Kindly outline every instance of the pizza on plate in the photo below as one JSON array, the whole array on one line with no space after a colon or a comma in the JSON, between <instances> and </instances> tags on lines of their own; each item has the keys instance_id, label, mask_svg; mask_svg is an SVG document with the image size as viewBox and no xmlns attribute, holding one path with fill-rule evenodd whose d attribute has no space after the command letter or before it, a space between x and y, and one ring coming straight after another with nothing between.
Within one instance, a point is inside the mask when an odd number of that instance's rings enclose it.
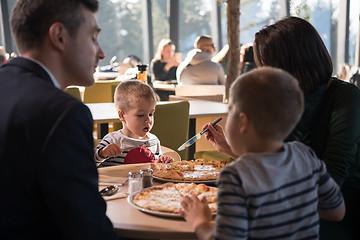
<instances>
[{"instance_id":1,"label":"pizza on plate","mask_svg":"<svg viewBox=\"0 0 360 240\"><path fill-rule=\"evenodd\" d=\"M152 163L151 167L153 170L153 174L155 177L172 180L183 181L213 181L217 180L220 172L221 168L227 164L225 162L217 161L207 161L200 159L196 159L198 160L182 161L175 162L169 163Z\"/></svg>"},{"instance_id":2,"label":"pizza on plate","mask_svg":"<svg viewBox=\"0 0 360 240\"><path fill-rule=\"evenodd\" d=\"M173 213L177 213L178 209L180 208L180 204L184 196L195 194L200 200L205 196L208 202L210 209L212 213L216 213L217 207L216 203L217 197L217 188L208 186L204 184L186 183L167 183L165 184L146 189L138 193L133 199L133 203L139 207L150 210L162 212Z\"/></svg>"}]
</instances>

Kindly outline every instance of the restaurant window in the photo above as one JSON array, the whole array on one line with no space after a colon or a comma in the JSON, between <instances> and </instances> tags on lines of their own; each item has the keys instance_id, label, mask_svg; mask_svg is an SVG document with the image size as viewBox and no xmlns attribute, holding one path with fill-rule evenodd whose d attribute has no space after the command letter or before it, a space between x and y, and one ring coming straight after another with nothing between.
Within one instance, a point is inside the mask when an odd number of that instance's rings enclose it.
<instances>
[{"instance_id":1,"label":"restaurant window","mask_svg":"<svg viewBox=\"0 0 360 240\"><path fill-rule=\"evenodd\" d=\"M169 26L168 22L169 20L168 5L168 1L166 0L153 0L151 1L152 7L152 14L153 36L153 43L154 55L155 53L158 45L161 39L165 38L169 38Z\"/></svg>"},{"instance_id":2,"label":"restaurant window","mask_svg":"<svg viewBox=\"0 0 360 240\"><path fill-rule=\"evenodd\" d=\"M135 55L141 59L143 59L143 46L142 15L142 9L141 0L105 0L107 1L102 1L98 15L98 21L102 30L99 36L99 43L106 55L105 59L98 64L101 66L108 65L113 56L117 56L117 61L121 62L127 55Z\"/></svg>"},{"instance_id":3,"label":"restaurant window","mask_svg":"<svg viewBox=\"0 0 360 240\"><path fill-rule=\"evenodd\" d=\"M213 38L211 31L211 22L212 0L181 0L179 8L179 46L177 46L178 51L182 53L182 58L184 58L188 52L194 48L194 41L197 36L202 34L211 35Z\"/></svg>"},{"instance_id":4,"label":"restaurant window","mask_svg":"<svg viewBox=\"0 0 360 240\"><path fill-rule=\"evenodd\" d=\"M359 0L351 0L350 3L350 10L349 29L349 58L348 63L352 65L355 63L356 39L357 41L358 36L360 16L360 4Z\"/></svg>"},{"instance_id":5,"label":"restaurant window","mask_svg":"<svg viewBox=\"0 0 360 240\"><path fill-rule=\"evenodd\" d=\"M242 0L240 3L240 44L252 43L254 41L255 33L261 29L262 27L275 22L276 20L280 19L280 5L278 0ZM223 33L222 35L223 39L222 41L225 45L227 42L227 15L226 13L227 9L227 5L225 1L222 3L221 22Z\"/></svg>"},{"instance_id":6,"label":"restaurant window","mask_svg":"<svg viewBox=\"0 0 360 240\"><path fill-rule=\"evenodd\" d=\"M315 28L317 30L330 54L332 57L334 66L336 66L336 57L337 35L337 20L339 13L339 0L290 0L290 15L300 17L310 22Z\"/></svg>"}]
</instances>

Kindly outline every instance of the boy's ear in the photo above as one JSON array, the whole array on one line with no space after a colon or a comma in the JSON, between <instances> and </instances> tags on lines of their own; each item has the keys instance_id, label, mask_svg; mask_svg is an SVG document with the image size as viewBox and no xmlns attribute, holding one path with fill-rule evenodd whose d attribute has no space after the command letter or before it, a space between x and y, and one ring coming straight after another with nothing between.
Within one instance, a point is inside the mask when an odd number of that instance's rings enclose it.
<instances>
[{"instance_id":1,"label":"boy's ear","mask_svg":"<svg viewBox=\"0 0 360 240\"><path fill-rule=\"evenodd\" d=\"M124 115L125 113L121 110L119 110L118 113L119 118L122 122L125 121Z\"/></svg>"},{"instance_id":2,"label":"boy's ear","mask_svg":"<svg viewBox=\"0 0 360 240\"><path fill-rule=\"evenodd\" d=\"M242 112L240 113L239 114L239 126L240 132L241 134L245 134L247 131L249 127L249 119L246 113Z\"/></svg>"}]
</instances>

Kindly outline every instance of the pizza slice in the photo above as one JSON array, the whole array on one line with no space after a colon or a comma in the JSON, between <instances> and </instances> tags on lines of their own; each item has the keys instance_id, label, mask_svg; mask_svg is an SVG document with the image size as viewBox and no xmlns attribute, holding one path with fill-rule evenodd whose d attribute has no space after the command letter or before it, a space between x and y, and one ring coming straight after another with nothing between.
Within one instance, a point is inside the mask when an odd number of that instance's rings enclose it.
<instances>
[{"instance_id":1,"label":"pizza slice","mask_svg":"<svg viewBox=\"0 0 360 240\"><path fill-rule=\"evenodd\" d=\"M189 184L185 183L179 183L175 185L175 186L182 196L188 196L194 194L200 199L204 197L206 197L208 203L212 203L216 202L217 198L217 188L206 186L208 185L202 184L197 184L199 185L192 183Z\"/></svg>"}]
</instances>

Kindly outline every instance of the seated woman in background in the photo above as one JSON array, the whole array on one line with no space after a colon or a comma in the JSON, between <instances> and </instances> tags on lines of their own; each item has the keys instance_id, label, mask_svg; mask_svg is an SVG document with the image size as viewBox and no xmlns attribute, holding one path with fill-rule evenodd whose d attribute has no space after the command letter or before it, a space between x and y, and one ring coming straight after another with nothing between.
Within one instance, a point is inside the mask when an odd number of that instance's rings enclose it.
<instances>
[{"instance_id":1,"label":"seated woman in background","mask_svg":"<svg viewBox=\"0 0 360 240\"><path fill-rule=\"evenodd\" d=\"M152 77L152 81L157 80L163 81L170 80L175 80L176 78L176 72L177 68L180 63L180 58L179 60L177 56L175 56L175 46L171 39L162 39L159 43L154 59L151 61L150 68L151 73Z\"/></svg>"},{"instance_id":2,"label":"seated woman in background","mask_svg":"<svg viewBox=\"0 0 360 240\"><path fill-rule=\"evenodd\" d=\"M333 68L331 58L321 38L313 26L305 20L294 17L288 17L262 29L255 35L254 50L255 61L258 66L268 66L280 68L287 71L297 78L305 97L305 108L302 116L296 127L288 137L287 141L299 141L311 147L319 158L325 162L327 170L340 187L345 200L346 210L345 218L340 222L329 222L324 220L320 220L320 239L360 239L359 223L360 219L360 90L352 84L340 80L332 76ZM234 158L238 157L230 149L225 135L221 127L217 125L213 127L209 124L205 124L209 129L205 136L214 146L218 151L226 153Z\"/></svg>"}]
</instances>

